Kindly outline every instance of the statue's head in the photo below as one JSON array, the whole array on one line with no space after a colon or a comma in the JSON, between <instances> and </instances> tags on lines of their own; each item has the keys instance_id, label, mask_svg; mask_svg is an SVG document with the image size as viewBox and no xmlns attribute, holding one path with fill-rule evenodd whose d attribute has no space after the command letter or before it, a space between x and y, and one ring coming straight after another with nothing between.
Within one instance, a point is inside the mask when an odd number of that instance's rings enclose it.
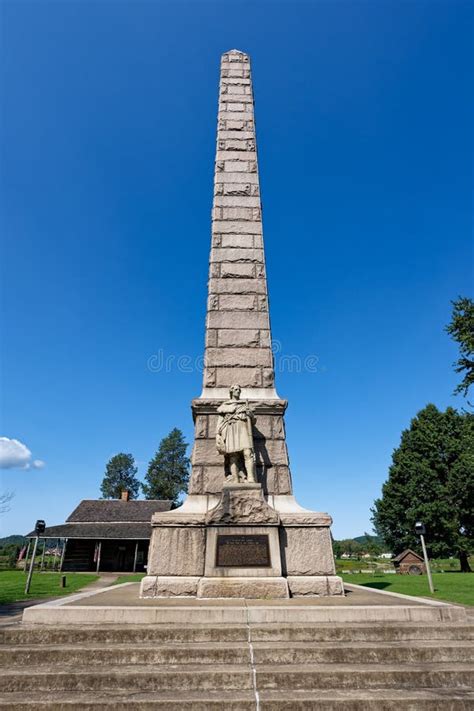
<instances>
[{"instance_id":1,"label":"statue's head","mask_svg":"<svg viewBox=\"0 0 474 711\"><path fill-rule=\"evenodd\" d=\"M232 399L236 399L237 401L240 397L241 391L241 387L237 384L232 384L229 391L230 397Z\"/></svg>"}]
</instances>

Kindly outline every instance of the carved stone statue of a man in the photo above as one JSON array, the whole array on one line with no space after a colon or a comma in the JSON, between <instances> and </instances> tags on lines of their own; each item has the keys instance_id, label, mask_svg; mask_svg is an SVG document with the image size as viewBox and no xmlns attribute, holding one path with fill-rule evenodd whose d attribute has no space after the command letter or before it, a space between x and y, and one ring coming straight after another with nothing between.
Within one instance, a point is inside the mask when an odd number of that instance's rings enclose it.
<instances>
[{"instance_id":1,"label":"carved stone statue of a man","mask_svg":"<svg viewBox=\"0 0 474 711\"><path fill-rule=\"evenodd\" d=\"M249 405L248 401L244 402L240 401L241 389L239 385L232 385L229 392L230 399L224 402L217 410L219 414L216 432L216 446L219 453L224 455L230 471L228 478L232 483L236 483L245 481L256 482L256 465L254 445L252 431L252 425L255 421L255 417Z\"/></svg>"}]
</instances>

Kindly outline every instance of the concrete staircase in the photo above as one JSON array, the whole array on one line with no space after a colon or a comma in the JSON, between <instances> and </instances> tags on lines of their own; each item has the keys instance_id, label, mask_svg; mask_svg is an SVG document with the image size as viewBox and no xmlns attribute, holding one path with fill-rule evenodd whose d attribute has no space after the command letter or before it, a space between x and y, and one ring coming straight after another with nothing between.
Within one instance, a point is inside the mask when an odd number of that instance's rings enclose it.
<instances>
[{"instance_id":1,"label":"concrete staircase","mask_svg":"<svg viewBox=\"0 0 474 711\"><path fill-rule=\"evenodd\" d=\"M185 708L200 711L223 709L234 711L367 710L394 709L460 711L474 708L473 660L474 642L474 623L450 623L271 624L231 625L180 625L68 627L13 626L0 628L0 707L16 711L36 709L79 709L89 711L103 708L177 711Z\"/></svg>"}]
</instances>

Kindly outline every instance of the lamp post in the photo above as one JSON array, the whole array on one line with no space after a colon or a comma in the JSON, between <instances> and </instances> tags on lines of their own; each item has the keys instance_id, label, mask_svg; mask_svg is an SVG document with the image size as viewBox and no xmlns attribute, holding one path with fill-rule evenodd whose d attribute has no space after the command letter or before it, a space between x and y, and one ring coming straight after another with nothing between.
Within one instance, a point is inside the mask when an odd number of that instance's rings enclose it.
<instances>
[{"instance_id":1,"label":"lamp post","mask_svg":"<svg viewBox=\"0 0 474 711\"><path fill-rule=\"evenodd\" d=\"M36 535L34 543L32 557L31 556L30 566L26 583L25 588L25 594L29 594L30 585L33 572L35 558L37 550L38 543L40 535L44 533L46 525L44 520L37 520L35 527L35 533Z\"/></svg>"},{"instance_id":2,"label":"lamp post","mask_svg":"<svg viewBox=\"0 0 474 711\"><path fill-rule=\"evenodd\" d=\"M423 553L428 578L429 586L430 590L433 595L434 589L428 557L425 542L424 536L426 532L426 526L421 522L415 522L415 533L420 536Z\"/></svg>"}]
</instances>

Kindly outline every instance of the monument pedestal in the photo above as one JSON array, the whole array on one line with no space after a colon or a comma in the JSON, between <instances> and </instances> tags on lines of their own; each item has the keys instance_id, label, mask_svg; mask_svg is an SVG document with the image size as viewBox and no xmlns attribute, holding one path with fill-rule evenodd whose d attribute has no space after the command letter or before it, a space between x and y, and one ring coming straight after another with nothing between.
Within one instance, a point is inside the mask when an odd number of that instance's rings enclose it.
<instances>
[{"instance_id":1,"label":"monument pedestal","mask_svg":"<svg viewBox=\"0 0 474 711\"><path fill-rule=\"evenodd\" d=\"M289 594L288 585L286 579L282 577L273 578L253 577L240 577L230 578L223 579L213 578L202 578L199 583L197 593L197 598L240 598L255 599L270 598L285 599L289 598Z\"/></svg>"},{"instance_id":2,"label":"monument pedestal","mask_svg":"<svg viewBox=\"0 0 474 711\"><path fill-rule=\"evenodd\" d=\"M147 575L141 582L141 597L260 598L287 598L291 596L320 596L344 594L342 580L335 575L329 528L331 521L329 516L308 511L299 507L292 496L270 496L266 500L260 483L224 484L220 496L190 496L182 507L173 511L155 514L152 520L153 529Z\"/></svg>"}]
</instances>

